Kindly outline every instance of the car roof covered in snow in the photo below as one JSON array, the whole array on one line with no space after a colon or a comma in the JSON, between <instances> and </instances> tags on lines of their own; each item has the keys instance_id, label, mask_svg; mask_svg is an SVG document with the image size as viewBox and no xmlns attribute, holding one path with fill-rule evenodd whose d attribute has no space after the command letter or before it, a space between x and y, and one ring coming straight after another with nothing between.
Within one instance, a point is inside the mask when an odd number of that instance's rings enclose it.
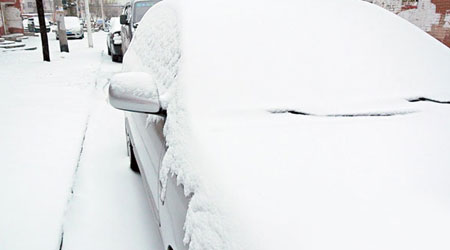
<instances>
[{"instance_id":1,"label":"car roof covered in snow","mask_svg":"<svg viewBox=\"0 0 450 250\"><path fill-rule=\"evenodd\" d=\"M119 17L112 17L110 21L111 29L110 28L110 33L119 32L120 32L121 28L121 26L120 22Z\"/></svg>"}]
</instances>

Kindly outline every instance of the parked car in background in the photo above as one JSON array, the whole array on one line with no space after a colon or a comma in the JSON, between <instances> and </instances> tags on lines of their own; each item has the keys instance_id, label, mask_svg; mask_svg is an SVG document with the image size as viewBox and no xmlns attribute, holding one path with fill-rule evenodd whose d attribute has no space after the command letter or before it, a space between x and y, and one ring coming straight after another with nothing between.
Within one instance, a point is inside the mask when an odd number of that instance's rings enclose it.
<instances>
[{"instance_id":1,"label":"parked car in background","mask_svg":"<svg viewBox=\"0 0 450 250\"><path fill-rule=\"evenodd\" d=\"M102 19L99 19L95 20L93 27L93 28L95 31L104 30L104 20Z\"/></svg>"},{"instance_id":2,"label":"parked car in background","mask_svg":"<svg viewBox=\"0 0 450 250\"><path fill-rule=\"evenodd\" d=\"M360 1L317 0L309 1L278 1L274 4L259 0L234 1L212 0L168 0L155 4L144 17L123 60L123 72L114 76L110 81L109 100L112 106L125 111L125 126L131 169L140 171L164 244L163 250L238 250L242 249L257 250L302 249L307 250L360 250L364 249L387 250L450 250L450 84L450 49L410 23L379 7ZM326 19L314 18L324 15Z\"/></svg>"},{"instance_id":3,"label":"parked car in background","mask_svg":"<svg viewBox=\"0 0 450 250\"><path fill-rule=\"evenodd\" d=\"M66 31L67 38L74 38L83 39L84 37L84 31L81 21L78 17L72 16L65 16L64 19ZM56 35L56 38L58 41L59 37L57 30L55 31Z\"/></svg>"},{"instance_id":4,"label":"parked car in background","mask_svg":"<svg viewBox=\"0 0 450 250\"><path fill-rule=\"evenodd\" d=\"M104 26L103 31L108 32L110 31L111 25L111 19L107 20L106 19ZM120 21L119 19L119 23L120 25Z\"/></svg>"},{"instance_id":5,"label":"parked car in background","mask_svg":"<svg viewBox=\"0 0 450 250\"><path fill-rule=\"evenodd\" d=\"M35 32L40 32L40 25L38 17L33 17L34 26L35 28ZM45 20L46 32L50 32L50 23L48 19L46 17Z\"/></svg>"},{"instance_id":6,"label":"parked car in background","mask_svg":"<svg viewBox=\"0 0 450 250\"><path fill-rule=\"evenodd\" d=\"M79 19L81 27L83 28L83 31L86 31L86 24L84 19Z\"/></svg>"},{"instance_id":7,"label":"parked car in background","mask_svg":"<svg viewBox=\"0 0 450 250\"><path fill-rule=\"evenodd\" d=\"M24 29L24 31L29 31L28 22L29 24L28 18L26 18L22 20L23 25Z\"/></svg>"},{"instance_id":8,"label":"parked car in background","mask_svg":"<svg viewBox=\"0 0 450 250\"><path fill-rule=\"evenodd\" d=\"M25 29L31 32L40 32L40 25L39 20L37 16L33 17L30 17L23 20L23 24L24 28ZM50 32L51 29L49 20L45 17L46 32ZM30 31L30 27L32 28Z\"/></svg>"},{"instance_id":9,"label":"parked car in background","mask_svg":"<svg viewBox=\"0 0 450 250\"><path fill-rule=\"evenodd\" d=\"M122 60L122 51L121 46L122 42L121 33L121 27L119 17L112 17L110 21L109 22L109 32L107 36L107 41L108 55L111 55L112 59L112 61L117 62L121 62Z\"/></svg>"},{"instance_id":10,"label":"parked car in background","mask_svg":"<svg viewBox=\"0 0 450 250\"><path fill-rule=\"evenodd\" d=\"M122 25L121 29L122 45L122 53L125 54L132 39L134 33L138 25L142 18L148 10L150 8L155 4L161 0L136 0L126 3L122 11L120 18L120 24Z\"/></svg>"}]
</instances>

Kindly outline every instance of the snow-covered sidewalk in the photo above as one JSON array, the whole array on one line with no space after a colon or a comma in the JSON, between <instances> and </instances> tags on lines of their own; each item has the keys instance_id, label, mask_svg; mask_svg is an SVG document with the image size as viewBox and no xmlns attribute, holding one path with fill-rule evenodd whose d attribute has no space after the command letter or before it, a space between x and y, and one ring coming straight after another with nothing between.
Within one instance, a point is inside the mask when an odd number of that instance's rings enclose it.
<instances>
[{"instance_id":1,"label":"snow-covered sidewalk","mask_svg":"<svg viewBox=\"0 0 450 250\"><path fill-rule=\"evenodd\" d=\"M69 40L70 54L61 54L54 36L50 34L51 63L42 62L41 50L31 51L0 52L0 115L2 120L0 124L0 249L32 249L36 250L61 249L148 249L159 244L160 240L139 176L128 170L122 112L113 109L106 103L103 88L113 73L120 71L122 65L111 62L111 58L106 55L106 33L94 33L94 49L88 49L86 40ZM40 38L29 38L28 45L39 45Z\"/></svg>"}]
</instances>

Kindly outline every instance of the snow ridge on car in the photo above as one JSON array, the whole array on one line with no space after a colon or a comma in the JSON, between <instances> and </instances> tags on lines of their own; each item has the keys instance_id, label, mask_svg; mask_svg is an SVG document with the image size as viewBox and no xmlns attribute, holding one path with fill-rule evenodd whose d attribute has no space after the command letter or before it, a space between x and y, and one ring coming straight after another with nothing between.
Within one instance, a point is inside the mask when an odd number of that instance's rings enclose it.
<instances>
[{"instance_id":1,"label":"snow ridge on car","mask_svg":"<svg viewBox=\"0 0 450 250\"><path fill-rule=\"evenodd\" d=\"M203 249L218 250L227 249L226 244L227 234L222 222L217 219L223 217L217 208L212 205L212 201L200 191L197 195L197 191L200 185L195 169L190 165L189 161L192 151L189 147L192 140L189 133L189 119L186 114L184 96L185 89L177 79L180 69L181 49L178 17L176 11L177 5L172 5L170 1L163 1L150 8L142 20L124 57L123 71L130 72L145 71L153 76L160 95L161 107L167 110L167 118L165 123L164 132L168 149L164 157L160 173L160 179L162 186L161 197L165 195L167 183L169 176L177 175L177 184L183 184L185 195L191 197L184 227L185 233L183 241L191 249ZM160 116L148 115L147 122L162 119Z\"/></svg>"},{"instance_id":2,"label":"snow ridge on car","mask_svg":"<svg viewBox=\"0 0 450 250\"><path fill-rule=\"evenodd\" d=\"M170 100L170 97L164 98L168 93L169 88L173 85L179 70L179 62L181 55L179 40L179 34L177 26L177 18L173 10L158 3L147 12L152 14L146 14L142 20L138 29L133 38L129 49L124 58L124 71L144 71L149 73L154 77L160 94L162 108L166 108Z\"/></svg>"}]
</instances>

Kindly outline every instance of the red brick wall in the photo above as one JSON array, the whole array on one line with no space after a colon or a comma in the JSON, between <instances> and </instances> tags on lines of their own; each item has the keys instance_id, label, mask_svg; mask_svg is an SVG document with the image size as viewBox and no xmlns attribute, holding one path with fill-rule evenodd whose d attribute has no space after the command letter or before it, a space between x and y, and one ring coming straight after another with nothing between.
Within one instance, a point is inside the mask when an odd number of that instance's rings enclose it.
<instances>
[{"instance_id":1,"label":"red brick wall","mask_svg":"<svg viewBox=\"0 0 450 250\"><path fill-rule=\"evenodd\" d=\"M2 14L3 16L2 7L0 4L0 36L4 35L5 33L3 21L4 20Z\"/></svg>"},{"instance_id":2,"label":"red brick wall","mask_svg":"<svg viewBox=\"0 0 450 250\"><path fill-rule=\"evenodd\" d=\"M1 10L4 15L3 17L4 17L5 22L1 28L0 26L0 35L3 35L5 32L5 24L8 29L7 28L8 33L23 33L23 26L20 13L21 13L21 5L19 0L0 0L0 2L2 2L6 4L2 6L5 8Z\"/></svg>"},{"instance_id":3,"label":"red brick wall","mask_svg":"<svg viewBox=\"0 0 450 250\"><path fill-rule=\"evenodd\" d=\"M436 5L436 13L439 13L441 16L438 24L433 25L431 31L429 32L432 36L441 41L449 47L450 47L450 0L431 0L432 3Z\"/></svg>"},{"instance_id":4,"label":"red brick wall","mask_svg":"<svg viewBox=\"0 0 450 250\"><path fill-rule=\"evenodd\" d=\"M397 6L397 11L388 8L387 6L393 2L390 0L364 0L367 1L372 2L398 14L415 24L422 29L449 47L450 47L450 0L420 0L416 1L412 0L399 0Z\"/></svg>"}]
</instances>

